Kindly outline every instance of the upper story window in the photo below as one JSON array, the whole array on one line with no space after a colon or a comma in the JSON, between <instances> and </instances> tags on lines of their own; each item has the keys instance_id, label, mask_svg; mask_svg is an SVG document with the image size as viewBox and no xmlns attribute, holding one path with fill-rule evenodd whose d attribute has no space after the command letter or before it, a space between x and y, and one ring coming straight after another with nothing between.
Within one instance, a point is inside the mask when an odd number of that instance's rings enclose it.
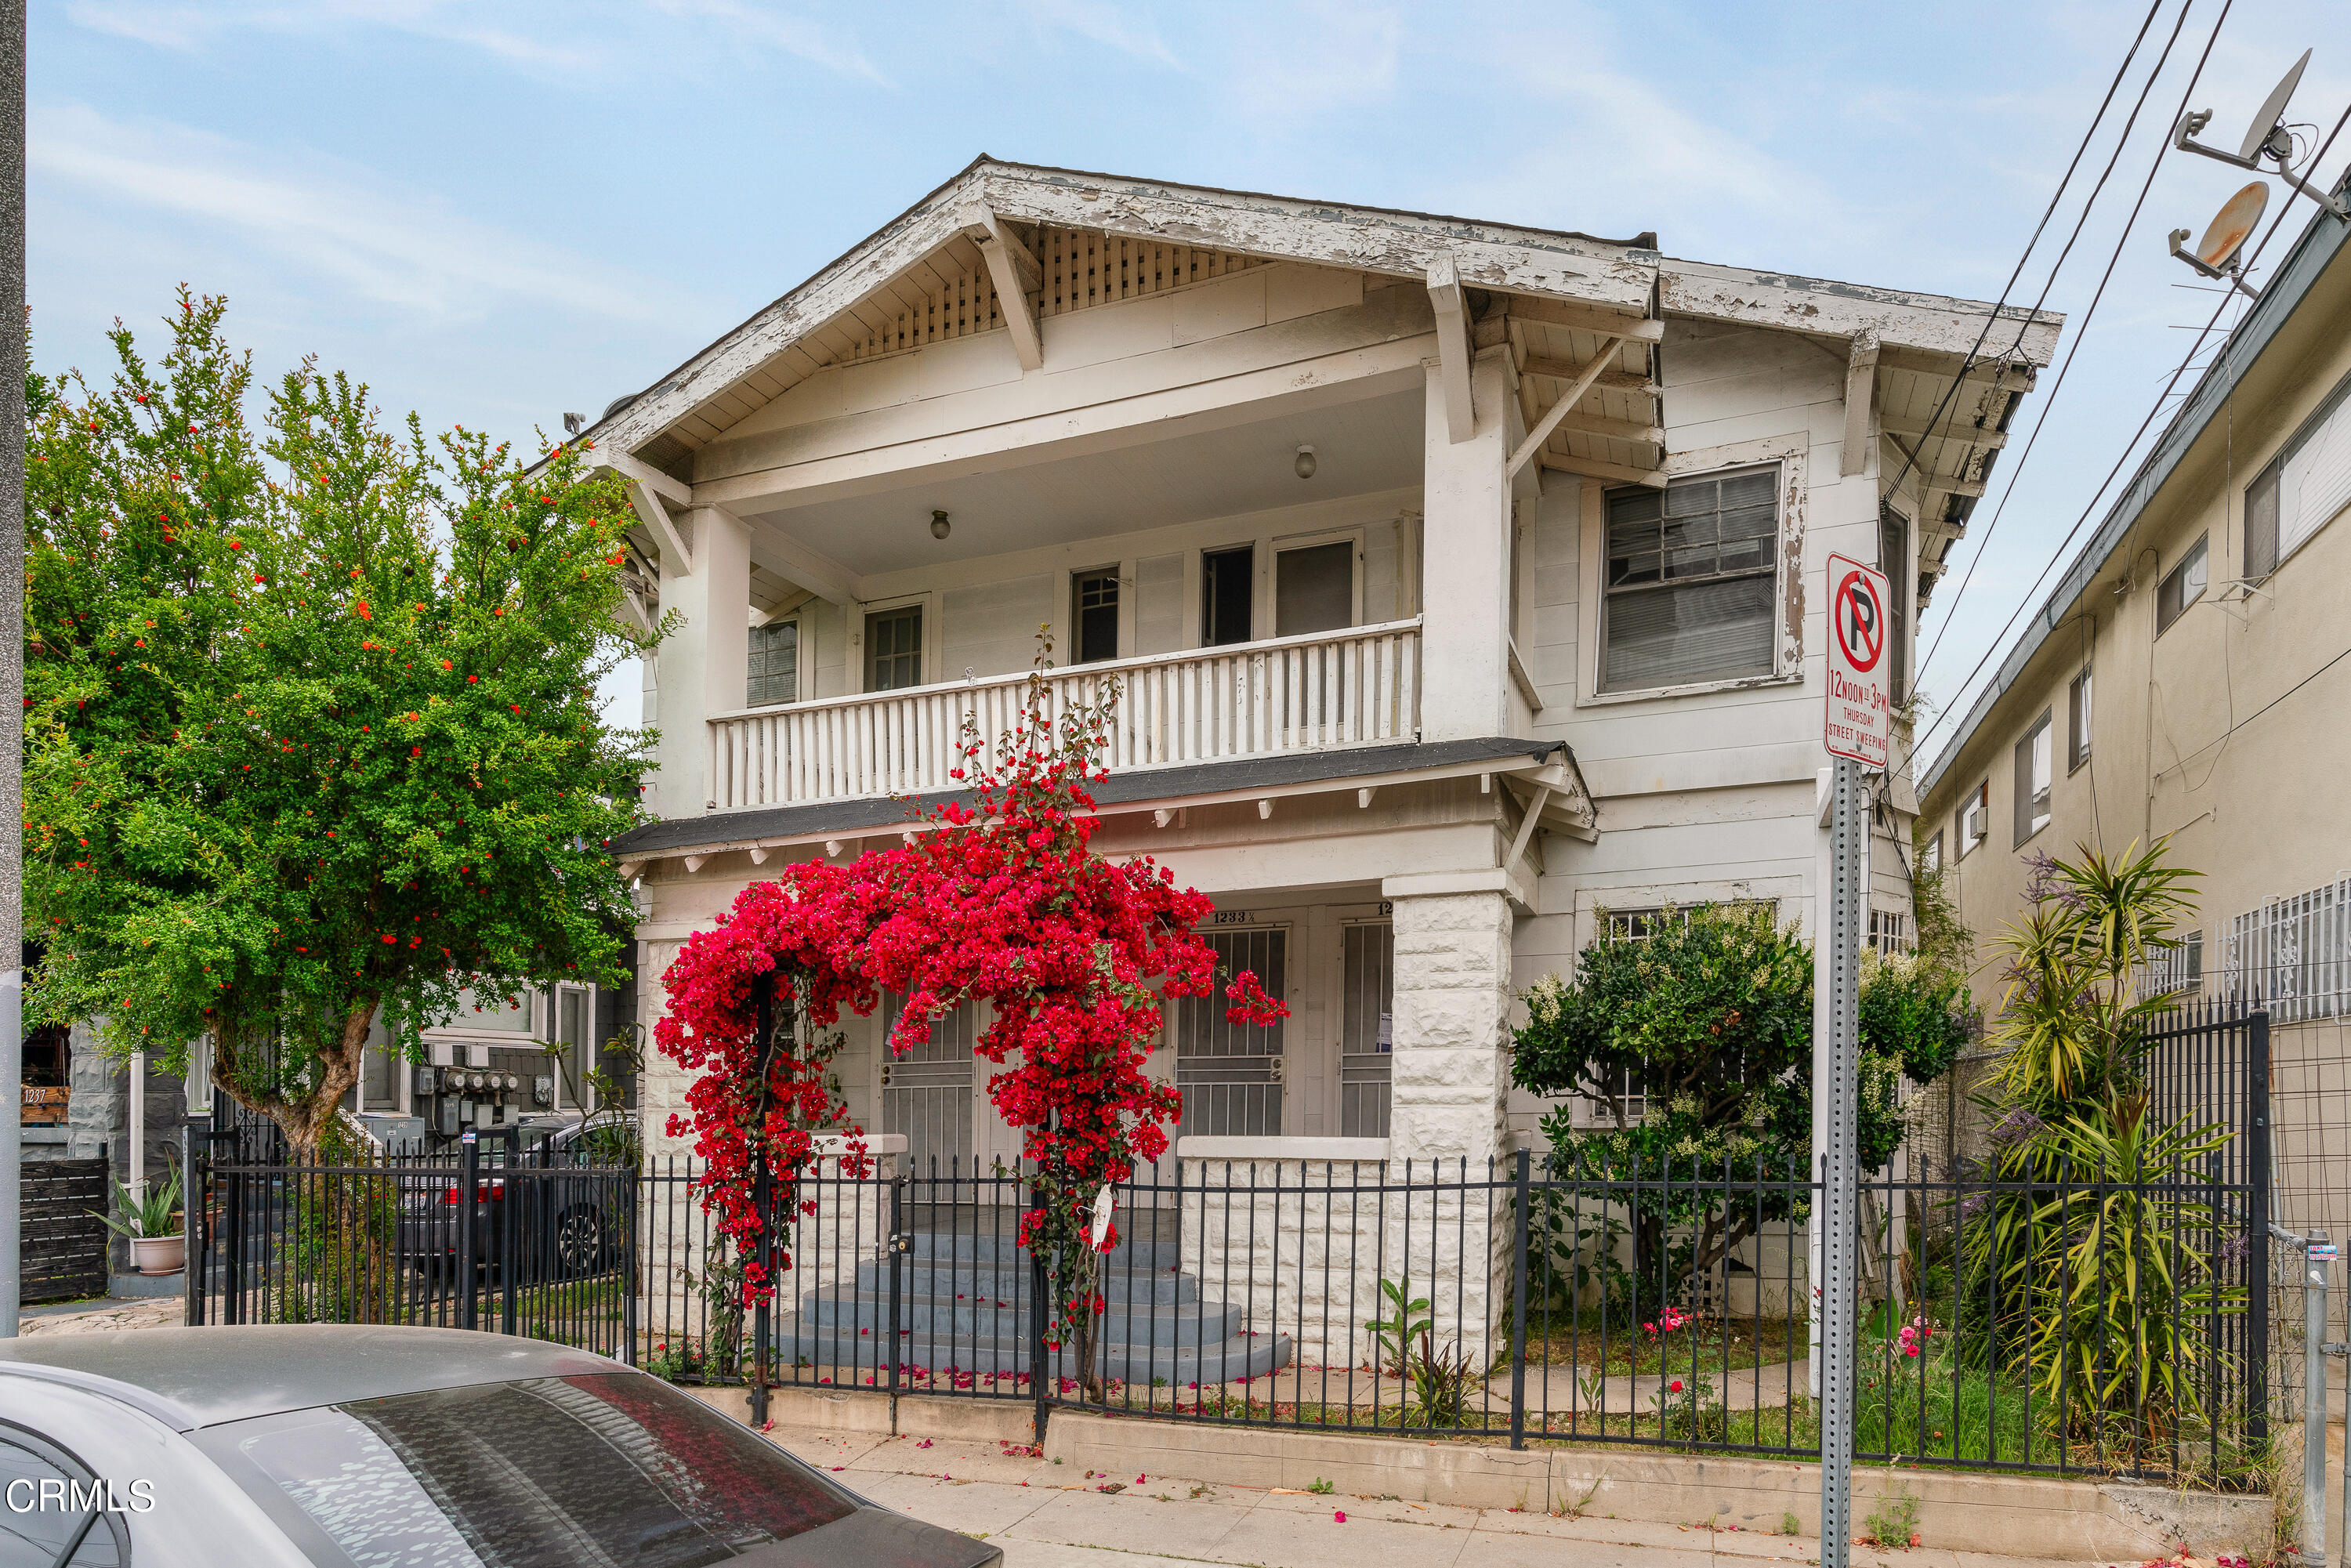
<instances>
[{"instance_id":1,"label":"upper story window","mask_svg":"<svg viewBox=\"0 0 2351 1568\"><path fill-rule=\"evenodd\" d=\"M1941 870L1945 831L1938 827L1932 835L1926 841L1919 852L1920 871L1925 873L1931 873Z\"/></svg>"},{"instance_id":2,"label":"upper story window","mask_svg":"<svg viewBox=\"0 0 2351 1568\"><path fill-rule=\"evenodd\" d=\"M2158 635L2168 630L2205 591L2208 580L2207 538L2200 536L2186 553L2160 580L2158 594Z\"/></svg>"},{"instance_id":3,"label":"upper story window","mask_svg":"<svg viewBox=\"0 0 2351 1568\"><path fill-rule=\"evenodd\" d=\"M528 990L518 991L510 997L467 989L461 993L457 1011L444 1028L475 1030L507 1031L529 1034L533 1028L533 996Z\"/></svg>"},{"instance_id":4,"label":"upper story window","mask_svg":"<svg viewBox=\"0 0 2351 1568\"><path fill-rule=\"evenodd\" d=\"M798 701L797 680L799 623L796 618L749 629L747 706L755 706L790 703Z\"/></svg>"},{"instance_id":5,"label":"upper story window","mask_svg":"<svg viewBox=\"0 0 2351 1568\"><path fill-rule=\"evenodd\" d=\"M1120 580L1115 570L1078 573L1072 580L1074 640L1072 649L1075 662L1083 664L1119 657L1118 634L1120 605Z\"/></svg>"},{"instance_id":6,"label":"upper story window","mask_svg":"<svg viewBox=\"0 0 2351 1568\"><path fill-rule=\"evenodd\" d=\"M1907 696L1909 607L1911 598L1907 521L1897 511L1881 506L1879 569L1888 580L1891 602L1887 643L1890 700L1897 704Z\"/></svg>"},{"instance_id":7,"label":"upper story window","mask_svg":"<svg viewBox=\"0 0 2351 1568\"><path fill-rule=\"evenodd\" d=\"M2351 505L2351 378L2346 379L2252 482L2245 494L2245 577L2254 580L2263 579L2311 536Z\"/></svg>"},{"instance_id":8,"label":"upper story window","mask_svg":"<svg viewBox=\"0 0 2351 1568\"><path fill-rule=\"evenodd\" d=\"M2068 727L2069 772L2081 767L2092 756L2093 714L2093 672L2085 668L2071 681L2068 690Z\"/></svg>"},{"instance_id":9,"label":"upper story window","mask_svg":"<svg viewBox=\"0 0 2351 1568\"><path fill-rule=\"evenodd\" d=\"M2052 715L2046 710L2019 742L2015 750L2016 797L2014 842L2020 846L2047 824L2051 816L2051 793L2053 779L2053 747Z\"/></svg>"},{"instance_id":10,"label":"upper story window","mask_svg":"<svg viewBox=\"0 0 2351 1568\"><path fill-rule=\"evenodd\" d=\"M1354 622L1354 545L1345 540L1278 550L1275 559L1275 637L1289 636L1344 628Z\"/></svg>"},{"instance_id":11,"label":"upper story window","mask_svg":"<svg viewBox=\"0 0 2351 1568\"><path fill-rule=\"evenodd\" d=\"M869 614L866 622L866 691L883 692L923 685L923 611L920 604Z\"/></svg>"},{"instance_id":12,"label":"upper story window","mask_svg":"<svg viewBox=\"0 0 2351 1568\"><path fill-rule=\"evenodd\" d=\"M1962 807L1959 817L1957 835L1958 856L1962 859L1989 836L1989 779L1980 782Z\"/></svg>"},{"instance_id":13,"label":"upper story window","mask_svg":"<svg viewBox=\"0 0 2351 1568\"><path fill-rule=\"evenodd\" d=\"M1254 596L1254 547L1245 545L1205 553L1202 558L1202 646L1218 646L1252 640L1252 603Z\"/></svg>"},{"instance_id":14,"label":"upper story window","mask_svg":"<svg viewBox=\"0 0 2351 1568\"><path fill-rule=\"evenodd\" d=\"M1604 690L1638 690L1772 674L1777 564L1777 466L1766 466L1673 481L1664 491L1645 487L1612 491L1607 497L1607 541L1601 685Z\"/></svg>"}]
</instances>

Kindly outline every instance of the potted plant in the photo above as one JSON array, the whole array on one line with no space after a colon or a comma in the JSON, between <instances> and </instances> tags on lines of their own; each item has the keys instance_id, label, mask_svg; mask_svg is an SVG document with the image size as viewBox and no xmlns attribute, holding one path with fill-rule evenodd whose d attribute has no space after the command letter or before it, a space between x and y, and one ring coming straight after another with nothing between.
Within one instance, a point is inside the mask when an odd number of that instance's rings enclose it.
<instances>
[{"instance_id":1,"label":"potted plant","mask_svg":"<svg viewBox=\"0 0 2351 1568\"><path fill-rule=\"evenodd\" d=\"M141 1274L166 1275L181 1271L186 1260L181 1211L182 1186L176 1170L161 1185L151 1184L144 1194L135 1194L118 1179L113 1184L114 1213L99 1217L130 1243L134 1269Z\"/></svg>"}]
</instances>

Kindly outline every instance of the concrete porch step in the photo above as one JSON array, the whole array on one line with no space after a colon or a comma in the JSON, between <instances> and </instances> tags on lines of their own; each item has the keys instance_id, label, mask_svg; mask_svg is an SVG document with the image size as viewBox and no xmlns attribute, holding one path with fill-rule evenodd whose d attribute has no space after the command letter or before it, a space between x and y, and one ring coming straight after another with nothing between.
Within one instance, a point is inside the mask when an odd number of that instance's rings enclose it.
<instances>
[{"instance_id":1,"label":"concrete porch step","mask_svg":"<svg viewBox=\"0 0 2351 1568\"><path fill-rule=\"evenodd\" d=\"M1217 1302L1157 1303L1119 1301L1104 1312L1102 1333L1113 1343L1197 1346L1244 1336L1244 1316L1238 1308ZM901 1294L898 1326L925 1333L1015 1336L1026 1332L1028 1309L1025 1292L1022 1296L980 1297ZM858 1287L831 1286L800 1297L802 1319L825 1326L871 1330L887 1328L890 1310L886 1291L876 1293Z\"/></svg>"},{"instance_id":2,"label":"concrete porch step","mask_svg":"<svg viewBox=\"0 0 2351 1568\"><path fill-rule=\"evenodd\" d=\"M1027 1294L1031 1273L1025 1260L1018 1266L987 1261L917 1258L907 1263L901 1276L901 1291L925 1296L1012 1301ZM1201 1299L1198 1279L1168 1270L1113 1269L1106 1271L1101 1289L1107 1301L1189 1304ZM866 1260L857 1264L854 1285L858 1291L888 1298L891 1265L885 1260Z\"/></svg>"},{"instance_id":3,"label":"concrete porch step","mask_svg":"<svg viewBox=\"0 0 2351 1568\"><path fill-rule=\"evenodd\" d=\"M919 1232L913 1237L912 1256L917 1259L1014 1266L1025 1270L1029 1264L1030 1251L1018 1243L1017 1234ZM1139 1240L1124 1238L1102 1255L1106 1269L1114 1272L1129 1270L1178 1269L1183 1259L1180 1243L1172 1238L1156 1240Z\"/></svg>"},{"instance_id":4,"label":"concrete porch step","mask_svg":"<svg viewBox=\"0 0 2351 1568\"><path fill-rule=\"evenodd\" d=\"M1236 1337L1202 1346L1109 1343L1100 1353L1104 1375L1119 1382L1180 1388L1196 1384L1204 1386L1264 1376L1291 1363L1294 1351L1287 1335ZM902 1368L920 1368L933 1377L956 1373L999 1376L1029 1373L1032 1360L1025 1335L934 1340L919 1334L901 1335L897 1360ZM882 1335L850 1332L801 1320L778 1326L776 1347L784 1363L849 1370L852 1374L878 1373L891 1361ZM1073 1350L1066 1346L1049 1353L1047 1364L1055 1376L1074 1378L1079 1372Z\"/></svg>"}]
</instances>

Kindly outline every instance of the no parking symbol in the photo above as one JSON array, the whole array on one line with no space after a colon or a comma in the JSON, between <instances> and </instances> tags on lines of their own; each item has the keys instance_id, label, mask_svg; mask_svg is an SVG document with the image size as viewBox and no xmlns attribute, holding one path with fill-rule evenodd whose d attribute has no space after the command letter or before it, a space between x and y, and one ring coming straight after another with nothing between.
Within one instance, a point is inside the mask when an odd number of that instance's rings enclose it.
<instances>
[{"instance_id":1,"label":"no parking symbol","mask_svg":"<svg viewBox=\"0 0 2351 1568\"><path fill-rule=\"evenodd\" d=\"M1880 770L1887 766L1890 731L1890 705L1886 676L1886 639L1891 633L1889 580L1877 570L1833 554L1827 566L1830 631L1824 737L1828 752Z\"/></svg>"}]
</instances>

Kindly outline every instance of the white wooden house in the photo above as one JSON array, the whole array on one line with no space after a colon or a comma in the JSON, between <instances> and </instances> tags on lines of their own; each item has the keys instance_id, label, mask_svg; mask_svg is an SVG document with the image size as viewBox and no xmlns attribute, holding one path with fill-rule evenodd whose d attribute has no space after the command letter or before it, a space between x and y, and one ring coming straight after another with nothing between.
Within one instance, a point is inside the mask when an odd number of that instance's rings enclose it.
<instances>
[{"instance_id":1,"label":"white wooden house","mask_svg":"<svg viewBox=\"0 0 2351 1568\"><path fill-rule=\"evenodd\" d=\"M1570 963L1603 917L1702 899L1761 899L1809 924L1826 859L1820 817L1823 557L1884 561L1907 601L1928 595L2060 323L1974 302L1664 256L1651 234L1621 240L981 160L584 433L632 484L644 551L659 567L642 608L681 617L647 671L647 716L662 733L649 799L661 820L614 845L641 883L640 1000L650 1027L669 958L747 884L801 857L851 857L901 832L904 802L944 790L961 715L1003 722L1047 625L1066 688L1123 679L1100 849L1152 854L1217 900L1213 941L1288 998L1286 1025L1238 1031L1204 1006L1177 1010L1153 1067L1186 1090L1186 1160L1466 1159L1479 1168L1531 1132L1537 1107L1512 1100L1506 1051L1515 989ZM888 1061L878 1019L854 1028L841 1078L855 1116L922 1159L1008 1160L1018 1145L975 1092L967 1019L913 1061ZM1908 886L1883 832L1872 913L1898 930ZM684 1083L654 1061L642 1097L653 1145ZM1906 836L1912 799L1895 779L1890 821Z\"/></svg>"}]
</instances>

